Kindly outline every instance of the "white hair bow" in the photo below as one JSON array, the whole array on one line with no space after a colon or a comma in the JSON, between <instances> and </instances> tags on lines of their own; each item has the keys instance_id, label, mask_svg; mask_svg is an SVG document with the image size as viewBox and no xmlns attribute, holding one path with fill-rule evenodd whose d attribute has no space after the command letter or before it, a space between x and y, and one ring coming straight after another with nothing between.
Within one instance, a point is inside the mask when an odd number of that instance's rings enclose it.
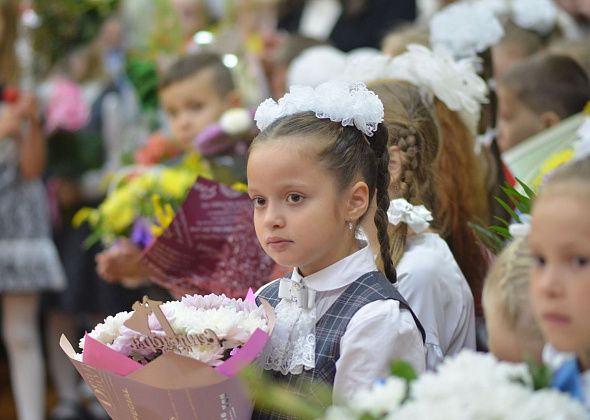
<instances>
[{"instance_id":1,"label":"white hair bow","mask_svg":"<svg viewBox=\"0 0 590 420\"><path fill-rule=\"evenodd\" d=\"M406 199L401 198L399 199L395 199L390 202L390 206L387 213L389 222L394 225L401 223L404 223L408 225L413 232L417 233L421 233L428 229L430 223L433 219L431 212L422 205L415 206L409 203Z\"/></svg>"}]
</instances>

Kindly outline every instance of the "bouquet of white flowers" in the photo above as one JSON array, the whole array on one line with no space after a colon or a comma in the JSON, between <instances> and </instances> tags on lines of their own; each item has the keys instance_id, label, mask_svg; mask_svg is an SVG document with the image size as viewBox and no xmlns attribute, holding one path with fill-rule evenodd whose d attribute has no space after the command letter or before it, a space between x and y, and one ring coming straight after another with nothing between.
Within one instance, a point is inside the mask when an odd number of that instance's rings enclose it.
<instances>
[{"instance_id":1,"label":"bouquet of white flowers","mask_svg":"<svg viewBox=\"0 0 590 420\"><path fill-rule=\"evenodd\" d=\"M263 301L257 306L251 291L246 299L230 299L223 295L185 296L180 300L162 303L145 298L133 305L133 311L119 313L104 320L80 341L81 354L76 354L68 341L62 336L61 346L108 413L113 419L154 418L192 418L196 419L249 418L252 410L251 400L236 377L237 373L252 362L266 344L274 323L273 311L269 304Z\"/></svg>"},{"instance_id":2,"label":"bouquet of white flowers","mask_svg":"<svg viewBox=\"0 0 590 420\"><path fill-rule=\"evenodd\" d=\"M587 419L588 415L581 405L566 395L554 390L546 389L535 390L531 373L525 364L514 364L496 361L493 355L464 351L453 359L448 359L440 366L438 371L425 373L420 378L409 381L400 377L391 377L375 384L369 389L359 391L346 405L334 405L327 410L323 420L368 420L372 419L405 420L415 419L444 420L524 420L561 419L566 420Z\"/></svg>"}]
</instances>

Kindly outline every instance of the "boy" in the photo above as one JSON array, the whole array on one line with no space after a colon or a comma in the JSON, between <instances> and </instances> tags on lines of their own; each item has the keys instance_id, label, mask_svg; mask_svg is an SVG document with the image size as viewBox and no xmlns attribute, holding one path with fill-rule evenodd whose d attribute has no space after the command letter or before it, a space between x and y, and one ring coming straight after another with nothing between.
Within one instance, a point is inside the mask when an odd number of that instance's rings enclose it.
<instances>
[{"instance_id":1,"label":"boy","mask_svg":"<svg viewBox=\"0 0 590 420\"><path fill-rule=\"evenodd\" d=\"M179 59L161 78L159 84L159 96L162 107L166 114L173 139L179 142L185 150L192 150L195 138L209 126L217 122L226 110L232 108L239 107L241 103L240 95L236 88L230 71L216 54L204 52L185 56ZM215 179L226 184L231 184L238 181L245 181L245 156L235 155L232 150L227 150L205 158L210 164Z\"/></svg>"},{"instance_id":2,"label":"boy","mask_svg":"<svg viewBox=\"0 0 590 420\"><path fill-rule=\"evenodd\" d=\"M196 136L210 125L216 123L224 112L231 108L240 106L241 100L234 84L230 70L224 65L219 56L212 53L204 52L185 56L177 60L160 79L158 92L161 105L167 115L171 135L187 151L192 150L192 143ZM145 279L149 275L139 263L140 247L127 240L121 240L119 245L103 252L97 256L97 270L104 279L110 282L118 281L122 279ZM245 177L245 156L234 156L230 151L207 157L216 180L229 184L238 181L243 181ZM130 285L136 282L129 280L126 284Z\"/></svg>"},{"instance_id":3,"label":"boy","mask_svg":"<svg viewBox=\"0 0 590 420\"><path fill-rule=\"evenodd\" d=\"M498 143L503 153L523 142L530 137L557 124L563 119L579 112L583 109L585 104L590 98L590 83L584 70L572 59L564 56L552 55L541 55L515 65L511 68L498 79L497 93L498 97Z\"/></svg>"}]
</instances>

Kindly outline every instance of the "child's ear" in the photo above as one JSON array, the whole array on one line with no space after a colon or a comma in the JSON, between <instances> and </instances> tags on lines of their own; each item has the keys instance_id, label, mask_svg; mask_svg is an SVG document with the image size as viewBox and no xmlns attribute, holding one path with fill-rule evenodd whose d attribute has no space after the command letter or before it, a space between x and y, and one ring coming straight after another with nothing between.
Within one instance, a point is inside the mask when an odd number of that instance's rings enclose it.
<instances>
[{"instance_id":1,"label":"child's ear","mask_svg":"<svg viewBox=\"0 0 590 420\"><path fill-rule=\"evenodd\" d=\"M347 209L347 215L346 213L347 220L355 222L361 218L366 212L370 205L369 198L369 190L367 184L363 181L357 181L349 190Z\"/></svg>"},{"instance_id":2,"label":"child's ear","mask_svg":"<svg viewBox=\"0 0 590 420\"><path fill-rule=\"evenodd\" d=\"M225 98L227 106L227 109L233 108L237 108L242 107L242 101L241 96L238 90L234 89L226 94Z\"/></svg>"},{"instance_id":3,"label":"child's ear","mask_svg":"<svg viewBox=\"0 0 590 420\"><path fill-rule=\"evenodd\" d=\"M541 114L541 121L545 130L557 124L561 121L561 119L555 112L551 111L546 111Z\"/></svg>"}]
</instances>

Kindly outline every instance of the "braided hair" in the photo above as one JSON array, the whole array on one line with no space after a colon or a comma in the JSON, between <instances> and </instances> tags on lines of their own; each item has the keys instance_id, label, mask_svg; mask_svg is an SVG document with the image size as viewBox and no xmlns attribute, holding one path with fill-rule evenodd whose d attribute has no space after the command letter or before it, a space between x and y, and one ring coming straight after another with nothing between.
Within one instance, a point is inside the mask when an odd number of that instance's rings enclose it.
<instances>
[{"instance_id":1,"label":"braided hair","mask_svg":"<svg viewBox=\"0 0 590 420\"><path fill-rule=\"evenodd\" d=\"M529 295L529 278L533 263L527 236L516 239L507 246L498 257L484 282L483 295L483 303L486 313L496 312L506 322L508 327L522 334L529 340L542 341L542 334L533 317Z\"/></svg>"},{"instance_id":2,"label":"braided hair","mask_svg":"<svg viewBox=\"0 0 590 420\"><path fill-rule=\"evenodd\" d=\"M323 167L334 174L339 191L343 191L359 179L367 183L370 203L376 197L377 209L374 220L377 227L384 273L391 283L395 283L397 279L395 268L390 255L390 246L387 230L388 226L387 213L389 202L388 187L390 182L388 168L389 157L387 144L388 134L384 124L380 124L377 130L372 137L367 137L359 130L351 126L344 127L340 122L317 118L313 112L303 112L279 118L260 133L254 140L250 150L254 150L259 144L296 136L302 144L309 138L314 140L306 143L311 150L316 149L314 156ZM356 222L356 230L367 213Z\"/></svg>"},{"instance_id":3,"label":"braided hair","mask_svg":"<svg viewBox=\"0 0 590 420\"><path fill-rule=\"evenodd\" d=\"M408 83L395 81L385 81L372 84L370 88L377 93L384 104L385 110L385 124L389 133L388 146L398 146L401 159L399 179L390 183L389 191L391 196L397 198L403 198L413 205L425 205L436 216L434 192L436 188L437 180L434 170L434 164L438 156L439 146L438 128L435 120L430 112L423 102L418 89ZM405 251L408 233L408 227L404 222L397 225L389 225L389 232L391 247L390 253L393 264L398 264Z\"/></svg>"}]
</instances>

